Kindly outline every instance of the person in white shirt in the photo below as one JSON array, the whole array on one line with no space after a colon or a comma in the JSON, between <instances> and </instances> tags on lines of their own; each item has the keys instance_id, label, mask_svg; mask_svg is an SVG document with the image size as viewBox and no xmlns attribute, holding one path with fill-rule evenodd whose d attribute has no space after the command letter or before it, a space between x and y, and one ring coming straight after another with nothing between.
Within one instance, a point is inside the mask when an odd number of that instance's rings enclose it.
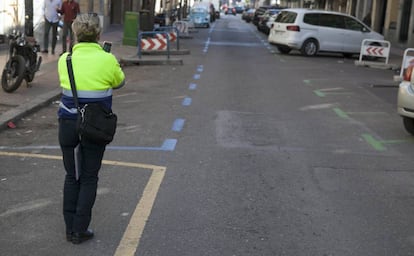
<instances>
[{"instance_id":1,"label":"person in white shirt","mask_svg":"<svg viewBox=\"0 0 414 256\"><path fill-rule=\"evenodd\" d=\"M42 52L43 53L48 53L49 43L49 33L51 28L52 30L52 54L55 54L55 49L57 41L57 31L58 25L60 18L58 11L61 7L62 3L61 4L61 0L44 0L43 10L44 12L44 48Z\"/></svg>"}]
</instances>

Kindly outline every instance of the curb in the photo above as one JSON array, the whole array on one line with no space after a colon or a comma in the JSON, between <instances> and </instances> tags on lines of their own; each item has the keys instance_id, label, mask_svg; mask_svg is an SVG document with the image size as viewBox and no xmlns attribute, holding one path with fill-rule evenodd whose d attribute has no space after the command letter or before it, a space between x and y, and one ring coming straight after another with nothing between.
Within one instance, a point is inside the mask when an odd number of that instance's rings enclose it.
<instances>
[{"instance_id":1,"label":"curb","mask_svg":"<svg viewBox=\"0 0 414 256\"><path fill-rule=\"evenodd\" d=\"M141 51L141 54L144 55L168 55L168 52L166 51L149 51L145 50L147 51ZM172 55L186 55L190 54L190 50L186 49L181 49L183 50L170 50L169 54Z\"/></svg>"},{"instance_id":2,"label":"curb","mask_svg":"<svg viewBox=\"0 0 414 256\"><path fill-rule=\"evenodd\" d=\"M372 61L356 61L353 63L357 66L362 66L374 68L381 69L388 69L395 70L399 69L399 66L395 64L383 63L376 62Z\"/></svg>"},{"instance_id":3,"label":"curb","mask_svg":"<svg viewBox=\"0 0 414 256\"><path fill-rule=\"evenodd\" d=\"M20 105L1 114L0 117L0 131L5 129L8 127L7 123L16 121L22 117L34 112L56 99L60 97L61 93L61 88L57 88L49 92L39 96L28 102Z\"/></svg>"},{"instance_id":4,"label":"curb","mask_svg":"<svg viewBox=\"0 0 414 256\"><path fill-rule=\"evenodd\" d=\"M166 59L143 59L136 57L125 57L120 59L120 62L121 66L136 65L183 65L183 60L181 59L176 59L172 58Z\"/></svg>"}]
</instances>

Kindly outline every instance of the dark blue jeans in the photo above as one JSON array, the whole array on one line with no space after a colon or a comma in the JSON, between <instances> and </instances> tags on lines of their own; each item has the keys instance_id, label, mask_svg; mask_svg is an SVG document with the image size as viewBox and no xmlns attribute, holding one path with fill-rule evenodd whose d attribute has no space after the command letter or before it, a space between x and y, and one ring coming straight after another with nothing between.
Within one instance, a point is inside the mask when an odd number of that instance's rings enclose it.
<instances>
[{"instance_id":1,"label":"dark blue jeans","mask_svg":"<svg viewBox=\"0 0 414 256\"><path fill-rule=\"evenodd\" d=\"M73 47L74 41L74 34L71 27L73 22L64 22L62 33L62 52L66 52L67 50L67 40L68 34L70 39L69 46L69 51L71 52Z\"/></svg>"},{"instance_id":2,"label":"dark blue jeans","mask_svg":"<svg viewBox=\"0 0 414 256\"><path fill-rule=\"evenodd\" d=\"M105 146L97 145L86 140L80 141L76 129L76 120L66 119L59 119L59 141L63 156L63 162L66 173L64 184L63 209L63 213L66 226L66 232L86 232L91 221L92 210L96 197L98 178L98 173L100 169L105 149ZM79 179L76 179L75 166L75 148L80 142L80 172Z\"/></svg>"},{"instance_id":3,"label":"dark blue jeans","mask_svg":"<svg viewBox=\"0 0 414 256\"><path fill-rule=\"evenodd\" d=\"M57 34L58 22L55 23L51 22L50 22L46 19L44 19L44 50L48 50L49 42L49 33L51 28L52 30L52 54L53 52L54 54L57 41Z\"/></svg>"}]
</instances>

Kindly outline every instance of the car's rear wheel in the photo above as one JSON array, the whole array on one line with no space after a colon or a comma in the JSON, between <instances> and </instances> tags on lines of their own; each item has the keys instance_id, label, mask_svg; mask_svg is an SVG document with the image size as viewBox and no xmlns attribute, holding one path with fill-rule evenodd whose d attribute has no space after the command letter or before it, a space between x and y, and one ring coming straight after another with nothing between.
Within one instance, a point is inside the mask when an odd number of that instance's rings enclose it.
<instances>
[{"instance_id":1,"label":"car's rear wheel","mask_svg":"<svg viewBox=\"0 0 414 256\"><path fill-rule=\"evenodd\" d=\"M407 117L403 116L403 121L404 127L408 133L411 133L409 134L414 135L414 119L412 118Z\"/></svg>"},{"instance_id":2,"label":"car's rear wheel","mask_svg":"<svg viewBox=\"0 0 414 256\"><path fill-rule=\"evenodd\" d=\"M277 46L278 49L280 53L287 54L291 51L291 48L284 46Z\"/></svg>"},{"instance_id":3,"label":"car's rear wheel","mask_svg":"<svg viewBox=\"0 0 414 256\"><path fill-rule=\"evenodd\" d=\"M314 39L307 39L303 44L301 50L302 55L307 56L314 56L317 54L319 46L318 47L318 42Z\"/></svg>"}]
</instances>

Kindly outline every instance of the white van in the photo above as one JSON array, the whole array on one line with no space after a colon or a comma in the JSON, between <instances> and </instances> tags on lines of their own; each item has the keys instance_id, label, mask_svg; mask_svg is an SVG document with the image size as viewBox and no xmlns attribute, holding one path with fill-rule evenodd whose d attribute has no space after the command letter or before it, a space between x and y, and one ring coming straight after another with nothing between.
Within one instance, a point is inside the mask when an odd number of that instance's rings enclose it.
<instances>
[{"instance_id":1,"label":"white van","mask_svg":"<svg viewBox=\"0 0 414 256\"><path fill-rule=\"evenodd\" d=\"M268 42L277 46L278 50L282 53L289 53L292 49L299 50L304 56L313 56L320 52L338 52L343 53L345 57L350 57L354 54L359 54L361 49L361 44L364 39L385 40L382 35L373 31L366 25L354 17L343 13L327 11L306 9L293 9L285 9L280 12L274 22L268 37Z\"/></svg>"}]
</instances>

